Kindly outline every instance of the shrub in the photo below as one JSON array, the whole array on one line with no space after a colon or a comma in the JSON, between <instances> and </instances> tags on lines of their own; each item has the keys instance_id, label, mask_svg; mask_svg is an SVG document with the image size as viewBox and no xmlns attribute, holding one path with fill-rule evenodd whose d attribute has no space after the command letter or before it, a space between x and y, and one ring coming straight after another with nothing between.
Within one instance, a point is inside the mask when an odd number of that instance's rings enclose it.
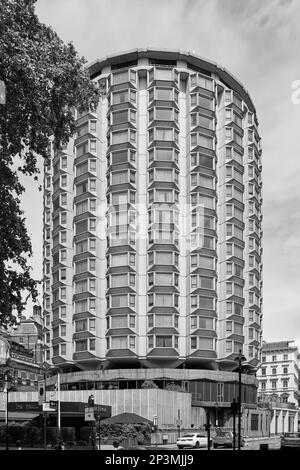
<instances>
[{"instance_id":1,"label":"shrub","mask_svg":"<svg viewBox=\"0 0 300 470\"><path fill-rule=\"evenodd\" d=\"M141 388L146 389L156 389L160 388L156 385L156 383L151 380L145 380L141 386Z\"/></svg>"}]
</instances>

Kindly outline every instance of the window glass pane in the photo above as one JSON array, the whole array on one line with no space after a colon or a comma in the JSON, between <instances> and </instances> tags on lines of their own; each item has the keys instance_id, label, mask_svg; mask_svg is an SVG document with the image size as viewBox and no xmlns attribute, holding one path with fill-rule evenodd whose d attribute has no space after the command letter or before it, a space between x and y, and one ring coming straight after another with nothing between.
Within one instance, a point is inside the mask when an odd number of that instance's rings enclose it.
<instances>
[{"instance_id":1,"label":"window glass pane","mask_svg":"<svg viewBox=\"0 0 300 470\"><path fill-rule=\"evenodd\" d=\"M172 253L168 252L156 252L156 264L171 265L172 263Z\"/></svg>"},{"instance_id":2,"label":"window glass pane","mask_svg":"<svg viewBox=\"0 0 300 470\"><path fill-rule=\"evenodd\" d=\"M211 278L200 276L200 284L201 288L209 289L213 289L213 278Z\"/></svg>"},{"instance_id":3,"label":"window glass pane","mask_svg":"<svg viewBox=\"0 0 300 470\"><path fill-rule=\"evenodd\" d=\"M173 159L173 151L170 149L161 149L157 148L155 154L155 156L156 160L161 161L172 161Z\"/></svg>"},{"instance_id":4,"label":"window glass pane","mask_svg":"<svg viewBox=\"0 0 300 470\"><path fill-rule=\"evenodd\" d=\"M123 328L127 327L128 322L127 315L113 316L110 317L111 323L111 328Z\"/></svg>"},{"instance_id":5,"label":"window glass pane","mask_svg":"<svg viewBox=\"0 0 300 470\"><path fill-rule=\"evenodd\" d=\"M127 336L122 336L118 337L112 337L111 340L111 348L114 349L126 349L127 347Z\"/></svg>"},{"instance_id":6,"label":"window glass pane","mask_svg":"<svg viewBox=\"0 0 300 470\"><path fill-rule=\"evenodd\" d=\"M172 100L172 90L170 89L157 88L155 89L156 95L156 99L159 100Z\"/></svg>"},{"instance_id":7,"label":"window glass pane","mask_svg":"<svg viewBox=\"0 0 300 470\"><path fill-rule=\"evenodd\" d=\"M213 129L213 121L212 119L202 115L198 115L198 125L209 129Z\"/></svg>"},{"instance_id":8,"label":"window glass pane","mask_svg":"<svg viewBox=\"0 0 300 470\"><path fill-rule=\"evenodd\" d=\"M214 350L213 339L209 338L199 338L199 349L202 350Z\"/></svg>"},{"instance_id":9,"label":"window glass pane","mask_svg":"<svg viewBox=\"0 0 300 470\"><path fill-rule=\"evenodd\" d=\"M87 341L86 339L84 340L76 341L75 344L75 348L76 352L85 351L87 350Z\"/></svg>"},{"instance_id":10,"label":"window glass pane","mask_svg":"<svg viewBox=\"0 0 300 470\"><path fill-rule=\"evenodd\" d=\"M128 171L125 171L121 172L116 172L112 173L112 184L118 184L127 183L128 181Z\"/></svg>"},{"instance_id":11,"label":"window glass pane","mask_svg":"<svg viewBox=\"0 0 300 470\"><path fill-rule=\"evenodd\" d=\"M155 297L155 305L158 306L172 306L173 304L173 299L172 294L156 294Z\"/></svg>"},{"instance_id":12,"label":"window glass pane","mask_svg":"<svg viewBox=\"0 0 300 470\"><path fill-rule=\"evenodd\" d=\"M199 174L199 185L203 187L213 189L214 187L214 180L213 178L209 176Z\"/></svg>"},{"instance_id":13,"label":"window glass pane","mask_svg":"<svg viewBox=\"0 0 300 470\"><path fill-rule=\"evenodd\" d=\"M77 332L86 331L87 329L87 321L86 319L84 320L76 321L75 324L75 331Z\"/></svg>"},{"instance_id":14,"label":"window glass pane","mask_svg":"<svg viewBox=\"0 0 300 470\"><path fill-rule=\"evenodd\" d=\"M172 170L158 169L156 171L156 180L159 181L173 181L173 172Z\"/></svg>"},{"instance_id":15,"label":"window glass pane","mask_svg":"<svg viewBox=\"0 0 300 470\"><path fill-rule=\"evenodd\" d=\"M173 281L173 277L171 273L156 273L155 282L155 284L160 285L172 285Z\"/></svg>"},{"instance_id":16,"label":"window glass pane","mask_svg":"<svg viewBox=\"0 0 300 470\"><path fill-rule=\"evenodd\" d=\"M172 347L172 336L156 336L156 347Z\"/></svg>"},{"instance_id":17,"label":"window glass pane","mask_svg":"<svg viewBox=\"0 0 300 470\"><path fill-rule=\"evenodd\" d=\"M202 309L214 309L214 300L213 298L205 297L201 297L200 295L199 300L199 307Z\"/></svg>"},{"instance_id":18,"label":"window glass pane","mask_svg":"<svg viewBox=\"0 0 300 470\"><path fill-rule=\"evenodd\" d=\"M173 119L172 113L172 109L168 108L156 108L156 119L159 120L169 120L169 121Z\"/></svg>"},{"instance_id":19,"label":"window glass pane","mask_svg":"<svg viewBox=\"0 0 300 470\"><path fill-rule=\"evenodd\" d=\"M155 76L156 80L165 80L170 81L173 79L172 74L172 69L162 69L156 68L155 71Z\"/></svg>"},{"instance_id":20,"label":"window glass pane","mask_svg":"<svg viewBox=\"0 0 300 470\"><path fill-rule=\"evenodd\" d=\"M127 130L125 131L116 132L112 133L112 141L111 139L112 144L116 144L128 142L128 132Z\"/></svg>"},{"instance_id":21,"label":"window glass pane","mask_svg":"<svg viewBox=\"0 0 300 470\"><path fill-rule=\"evenodd\" d=\"M111 254L110 265L113 266L123 266L128 264L128 257L127 253L120 253L112 255Z\"/></svg>"},{"instance_id":22,"label":"window glass pane","mask_svg":"<svg viewBox=\"0 0 300 470\"><path fill-rule=\"evenodd\" d=\"M207 269L214 269L214 258L212 258L200 256L199 259L199 267Z\"/></svg>"},{"instance_id":23,"label":"window glass pane","mask_svg":"<svg viewBox=\"0 0 300 470\"><path fill-rule=\"evenodd\" d=\"M123 103L127 101L128 101L128 90L124 90L126 91L117 92L113 93L112 96L112 103L114 104L118 104Z\"/></svg>"},{"instance_id":24,"label":"window glass pane","mask_svg":"<svg viewBox=\"0 0 300 470\"><path fill-rule=\"evenodd\" d=\"M155 135L157 140L172 140L173 134L172 129L170 129L156 128L156 133Z\"/></svg>"},{"instance_id":25,"label":"window glass pane","mask_svg":"<svg viewBox=\"0 0 300 470\"><path fill-rule=\"evenodd\" d=\"M127 295L119 295L117 296L111 296L111 307L114 308L124 307L128 305Z\"/></svg>"},{"instance_id":26,"label":"window glass pane","mask_svg":"<svg viewBox=\"0 0 300 470\"><path fill-rule=\"evenodd\" d=\"M172 202L173 200L173 194L172 190L157 190L156 193L156 202Z\"/></svg>"},{"instance_id":27,"label":"window glass pane","mask_svg":"<svg viewBox=\"0 0 300 470\"><path fill-rule=\"evenodd\" d=\"M214 109L214 104L213 100L210 99L206 97L199 95L198 96L198 102L199 106L209 109Z\"/></svg>"},{"instance_id":28,"label":"window glass pane","mask_svg":"<svg viewBox=\"0 0 300 470\"><path fill-rule=\"evenodd\" d=\"M88 172L88 162L86 162L77 166L76 167L76 176L79 176L87 172Z\"/></svg>"},{"instance_id":29,"label":"window glass pane","mask_svg":"<svg viewBox=\"0 0 300 470\"><path fill-rule=\"evenodd\" d=\"M116 85L114 84L126 83L128 80L128 70L126 70L121 72L115 73L113 75L113 84Z\"/></svg>"},{"instance_id":30,"label":"window glass pane","mask_svg":"<svg viewBox=\"0 0 300 470\"><path fill-rule=\"evenodd\" d=\"M204 329L213 329L213 320L214 319L210 318L199 317L199 328Z\"/></svg>"},{"instance_id":31,"label":"window glass pane","mask_svg":"<svg viewBox=\"0 0 300 470\"><path fill-rule=\"evenodd\" d=\"M160 327L166 327L173 326L173 316L169 314L170 315L165 315L161 314L163 315L155 315L155 326Z\"/></svg>"},{"instance_id":32,"label":"window glass pane","mask_svg":"<svg viewBox=\"0 0 300 470\"><path fill-rule=\"evenodd\" d=\"M113 193L112 196L112 204L114 205L118 205L127 204L128 200L128 194L127 192L124 192L120 193Z\"/></svg>"},{"instance_id":33,"label":"window glass pane","mask_svg":"<svg viewBox=\"0 0 300 470\"><path fill-rule=\"evenodd\" d=\"M128 121L128 112L126 109L125 111L121 111L113 113L112 114L112 122L113 124L117 124Z\"/></svg>"}]
</instances>

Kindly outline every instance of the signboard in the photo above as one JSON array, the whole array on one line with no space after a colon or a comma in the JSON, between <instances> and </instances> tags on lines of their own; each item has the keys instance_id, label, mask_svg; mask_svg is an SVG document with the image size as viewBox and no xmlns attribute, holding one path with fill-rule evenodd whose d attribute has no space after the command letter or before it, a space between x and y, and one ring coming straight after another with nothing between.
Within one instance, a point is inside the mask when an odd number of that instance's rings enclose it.
<instances>
[{"instance_id":1,"label":"signboard","mask_svg":"<svg viewBox=\"0 0 300 470\"><path fill-rule=\"evenodd\" d=\"M45 381L43 380L38 382L38 401L39 405L42 405L45 401Z\"/></svg>"},{"instance_id":2,"label":"signboard","mask_svg":"<svg viewBox=\"0 0 300 470\"><path fill-rule=\"evenodd\" d=\"M176 425L179 426L183 425L182 424L182 420L181 419L177 419L176 421Z\"/></svg>"},{"instance_id":3,"label":"signboard","mask_svg":"<svg viewBox=\"0 0 300 470\"><path fill-rule=\"evenodd\" d=\"M39 402L9 402L8 407L9 411L13 411L18 412L18 411L22 412L26 411L26 412L30 411L38 413L41 411L41 406L37 403Z\"/></svg>"},{"instance_id":4,"label":"signboard","mask_svg":"<svg viewBox=\"0 0 300 470\"><path fill-rule=\"evenodd\" d=\"M95 421L94 411L94 407L85 407L85 421Z\"/></svg>"},{"instance_id":5,"label":"signboard","mask_svg":"<svg viewBox=\"0 0 300 470\"><path fill-rule=\"evenodd\" d=\"M48 402L44 402L43 405L43 411L46 412L56 411L57 405L56 407L57 403L56 401L52 401Z\"/></svg>"},{"instance_id":6,"label":"signboard","mask_svg":"<svg viewBox=\"0 0 300 470\"><path fill-rule=\"evenodd\" d=\"M0 338L0 365L5 365L10 356L10 347L8 342L5 338L1 337Z\"/></svg>"}]
</instances>

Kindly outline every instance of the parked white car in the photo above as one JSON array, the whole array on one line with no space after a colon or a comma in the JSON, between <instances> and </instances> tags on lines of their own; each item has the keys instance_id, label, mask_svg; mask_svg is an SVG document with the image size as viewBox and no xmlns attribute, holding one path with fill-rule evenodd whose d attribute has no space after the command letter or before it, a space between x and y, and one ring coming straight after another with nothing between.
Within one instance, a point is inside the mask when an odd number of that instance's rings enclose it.
<instances>
[{"instance_id":1,"label":"parked white car","mask_svg":"<svg viewBox=\"0 0 300 470\"><path fill-rule=\"evenodd\" d=\"M178 448L181 449L185 447L190 447L194 448L207 447L207 437L205 434L195 433L189 433L191 434L186 434L177 439L177 443L176 443ZM212 438L209 443L212 444Z\"/></svg>"}]
</instances>

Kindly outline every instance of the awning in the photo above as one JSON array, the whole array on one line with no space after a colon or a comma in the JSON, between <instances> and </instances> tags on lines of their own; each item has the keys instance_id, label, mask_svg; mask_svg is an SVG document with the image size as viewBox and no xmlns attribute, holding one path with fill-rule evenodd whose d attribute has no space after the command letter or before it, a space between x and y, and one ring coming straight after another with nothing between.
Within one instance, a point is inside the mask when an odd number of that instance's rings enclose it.
<instances>
[{"instance_id":1,"label":"awning","mask_svg":"<svg viewBox=\"0 0 300 470\"><path fill-rule=\"evenodd\" d=\"M24 421L33 419L40 415L38 414L40 413L21 412L15 412L9 411L8 416L8 421ZM0 411L0 421L5 420L5 411L1 410L3 411Z\"/></svg>"}]
</instances>

